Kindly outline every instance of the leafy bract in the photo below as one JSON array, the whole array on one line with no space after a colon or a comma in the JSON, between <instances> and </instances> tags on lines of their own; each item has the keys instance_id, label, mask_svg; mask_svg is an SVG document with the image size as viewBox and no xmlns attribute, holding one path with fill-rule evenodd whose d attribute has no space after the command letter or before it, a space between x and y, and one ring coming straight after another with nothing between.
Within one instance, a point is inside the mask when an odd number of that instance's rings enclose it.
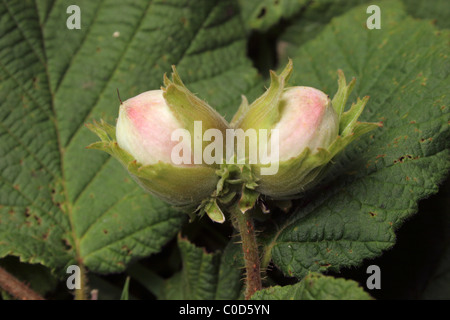
<instances>
[{"instance_id":1,"label":"leafy bract","mask_svg":"<svg viewBox=\"0 0 450 320\"><path fill-rule=\"evenodd\" d=\"M357 282L329 276L325 276L317 273L311 273L299 282L293 285L279 286L270 287L257 292L252 296L252 300L368 300L372 299L370 295L361 288Z\"/></svg>"},{"instance_id":2,"label":"leafy bract","mask_svg":"<svg viewBox=\"0 0 450 320\"><path fill-rule=\"evenodd\" d=\"M107 1L75 1L81 12L81 29L68 29L65 22L73 12L67 13L68 1L3 1L0 6L0 154L0 257L16 255L23 261L43 264L62 273L69 264L85 265L94 272L117 272L123 270L129 261L156 252L177 233L186 216L172 209L163 202L144 193L119 164L104 153L85 149L96 138L83 124L101 118L113 124L118 112L119 101L116 92L118 88L123 100L147 90L159 89L163 82L163 74L176 65L187 86L230 118L243 93L252 97L260 90L257 74L245 56L246 40L235 1L188 0L152 1L143 0Z\"/></svg>"},{"instance_id":3,"label":"leafy bract","mask_svg":"<svg viewBox=\"0 0 450 320\"><path fill-rule=\"evenodd\" d=\"M355 101L356 97L369 95L370 99L361 117L361 121L382 121L384 126L352 143L345 151L336 158L321 186L306 194L290 215L278 216L272 232L265 240L265 262L270 257L285 274L302 278L310 271L338 270L343 267L358 265L363 259L376 257L395 244L395 231L403 221L416 212L418 201L438 191L438 186L450 169L449 154L449 97L448 93L450 66L448 54L448 31L438 31L427 21L415 20L406 14L401 3L397 1L377 2L383 13L383 22L381 30L368 30L365 26L366 6L360 6L333 20L317 37L298 49L293 59L295 69L290 83L313 86L331 94L336 92L336 69L342 69L348 77L354 76L358 80L349 101Z\"/></svg>"}]
</instances>

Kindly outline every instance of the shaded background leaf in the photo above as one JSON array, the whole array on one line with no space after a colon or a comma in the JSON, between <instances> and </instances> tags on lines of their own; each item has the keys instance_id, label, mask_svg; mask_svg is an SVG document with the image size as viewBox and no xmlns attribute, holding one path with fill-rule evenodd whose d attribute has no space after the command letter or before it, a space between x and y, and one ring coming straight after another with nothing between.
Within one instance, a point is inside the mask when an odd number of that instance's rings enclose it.
<instances>
[{"instance_id":1,"label":"shaded background leaf","mask_svg":"<svg viewBox=\"0 0 450 320\"><path fill-rule=\"evenodd\" d=\"M203 248L197 247L186 239L180 238L178 240L182 264L182 270L166 280L160 299L181 300L230 300L239 298L241 287L241 281L242 255L240 246L230 243L221 255L219 252L213 253L209 253Z\"/></svg>"},{"instance_id":2,"label":"shaded background leaf","mask_svg":"<svg viewBox=\"0 0 450 320\"><path fill-rule=\"evenodd\" d=\"M340 279L322 275L317 273L309 274L299 282L293 285L279 286L270 287L257 292L252 296L252 300L368 300L372 299L370 295L361 288L357 282L350 280Z\"/></svg>"}]
</instances>

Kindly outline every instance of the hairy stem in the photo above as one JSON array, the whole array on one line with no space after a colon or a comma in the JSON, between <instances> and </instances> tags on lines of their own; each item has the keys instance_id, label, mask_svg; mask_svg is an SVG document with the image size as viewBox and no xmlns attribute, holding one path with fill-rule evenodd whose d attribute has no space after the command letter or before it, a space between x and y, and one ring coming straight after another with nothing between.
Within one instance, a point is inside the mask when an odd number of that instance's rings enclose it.
<instances>
[{"instance_id":1,"label":"hairy stem","mask_svg":"<svg viewBox=\"0 0 450 320\"><path fill-rule=\"evenodd\" d=\"M249 300L254 293L262 288L261 282L260 261L258 249L258 245L256 239L253 220L249 213L244 214L236 207L231 211L235 227L239 232L241 239L245 263L246 275L245 279L246 283L245 299Z\"/></svg>"},{"instance_id":2,"label":"hairy stem","mask_svg":"<svg viewBox=\"0 0 450 320\"><path fill-rule=\"evenodd\" d=\"M85 267L81 264L79 265L80 269L80 289L75 289L75 300L89 300L88 295L87 276Z\"/></svg>"},{"instance_id":3,"label":"hairy stem","mask_svg":"<svg viewBox=\"0 0 450 320\"><path fill-rule=\"evenodd\" d=\"M4 269L0 267L0 287L14 297L18 299L25 300L44 300L44 298L15 277Z\"/></svg>"}]
</instances>

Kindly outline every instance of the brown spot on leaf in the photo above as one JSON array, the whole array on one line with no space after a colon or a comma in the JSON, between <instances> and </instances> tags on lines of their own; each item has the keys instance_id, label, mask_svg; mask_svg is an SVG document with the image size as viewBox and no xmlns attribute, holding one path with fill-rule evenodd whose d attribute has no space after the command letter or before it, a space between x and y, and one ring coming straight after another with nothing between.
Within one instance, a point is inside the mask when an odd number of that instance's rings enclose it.
<instances>
[{"instance_id":1,"label":"brown spot on leaf","mask_svg":"<svg viewBox=\"0 0 450 320\"><path fill-rule=\"evenodd\" d=\"M72 249L72 245L70 243L68 239L62 239L62 243L67 251L68 251Z\"/></svg>"},{"instance_id":2,"label":"brown spot on leaf","mask_svg":"<svg viewBox=\"0 0 450 320\"><path fill-rule=\"evenodd\" d=\"M185 17L181 17L180 20L180 22L185 26L183 27L188 27L189 24L187 19Z\"/></svg>"},{"instance_id":3,"label":"brown spot on leaf","mask_svg":"<svg viewBox=\"0 0 450 320\"><path fill-rule=\"evenodd\" d=\"M39 89L39 79L38 77L34 77L33 80L33 88L35 89Z\"/></svg>"},{"instance_id":4,"label":"brown spot on leaf","mask_svg":"<svg viewBox=\"0 0 450 320\"><path fill-rule=\"evenodd\" d=\"M127 255L131 255L132 251L128 246L124 245L123 245L121 249L127 252Z\"/></svg>"},{"instance_id":5,"label":"brown spot on leaf","mask_svg":"<svg viewBox=\"0 0 450 320\"><path fill-rule=\"evenodd\" d=\"M33 215L33 218L37 221L35 222L39 225L41 225L42 221L42 220L39 216L35 215Z\"/></svg>"},{"instance_id":6,"label":"brown spot on leaf","mask_svg":"<svg viewBox=\"0 0 450 320\"><path fill-rule=\"evenodd\" d=\"M95 86L95 82L91 81L89 81L82 84L82 86L83 89L89 89L94 87Z\"/></svg>"},{"instance_id":7,"label":"brown spot on leaf","mask_svg":"<svg viewBox=\"0 0 450 320\"><path fill-rule=\"evenodd\" d=\"M415 160L419 159L419 156L413 157L414 156L407 154L409 155L402 156L395 160L394 159L394 164L399 163L403 163L405 159Z\"/></svg>"}]
</instances>

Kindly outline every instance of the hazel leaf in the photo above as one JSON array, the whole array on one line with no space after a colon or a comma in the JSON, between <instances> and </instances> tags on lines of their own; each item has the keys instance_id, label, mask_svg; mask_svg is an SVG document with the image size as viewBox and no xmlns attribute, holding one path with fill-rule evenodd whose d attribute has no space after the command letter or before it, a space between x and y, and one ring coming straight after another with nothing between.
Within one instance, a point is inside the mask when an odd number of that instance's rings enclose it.
<instances>
[{"instance_id":1,"label":"hazel leaf","mask_svg":"<svg viewBox=\"0 0 450 320\"><path fill-rule=\"evenodd\" d=\"M316 188L303 195L289 214L273 217L276 225L272 232L265 230L265 261L271 260L287 275L302 278L311 272L337 271L345 267L360 265L363 260L378 257L396 243L395 231L418 210L418 201L437 192L440 184L447 175L450 168L449 94L450 72L448 30L437 30L431 23L414 19L406 14L401 1L382 1L373 3L379 6L383 13L383 27L378 30L368 30L365 26L366 6L359 6L330 22L317 37L298 49L293 58L295 68L291 81L318 88L325 92L336 92L336 69L342 69L347 77L355 77L357 81L348 102L367 95L371 97L361 115L361 121L382 122L384 126L354 140L332 160L324 179ZM379 125L356 122L353 133L339 140L338 144L347 144L347 140Z\"/></svg>"},{"instance_id":2,"label":"hazel leaf","mask_svg":"<svg viewBox=\"0 0 450 320\"><path fill-rule=\"evenodd\" d=\"M118 88L124 100L145 91L159 89L163 83L163 74L171 73L171 66L175 65L186 86L230 119L243 94L253 100L262 87L256 71L246 56L246 39L235 1L187 0L151 1L144 0L106 1L76 1L81 10L81 29L66 29L67 1L31 1L11 0L0 3L0 167L0 257L15 255L25 262L40 263L65 276L65 266L73 264L83 265L93 272L121 272L130 261L158 252L175 235L186 220L186 215L170 207L160 200L145 193L120 164L106 153L84 148L97 139L84 125L98 118L106 121L91 128L101 135L105 142L91 146L112 152L121 152L113 143L115 132L106 123L114 124L119 110ZM123 153L124 163L129 163L127 155Z\"/></svg>"}]
</instances>

